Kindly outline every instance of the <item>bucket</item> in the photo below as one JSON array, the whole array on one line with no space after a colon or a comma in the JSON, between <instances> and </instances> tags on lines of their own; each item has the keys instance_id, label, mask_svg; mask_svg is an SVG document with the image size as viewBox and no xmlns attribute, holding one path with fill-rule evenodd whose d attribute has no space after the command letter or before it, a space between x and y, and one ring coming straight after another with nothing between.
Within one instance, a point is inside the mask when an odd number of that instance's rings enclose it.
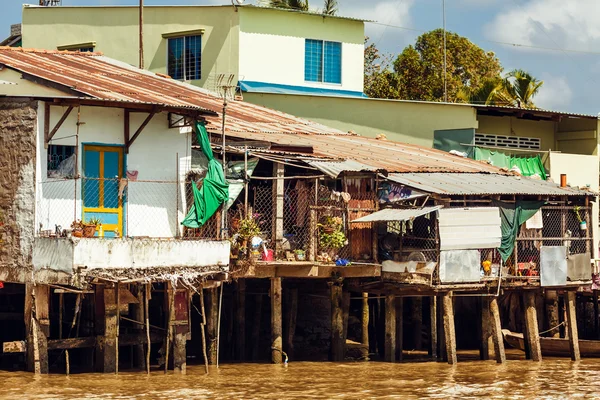
<instances>
[{"instance_id":1,"label":"bucket","mask_svg":"<svg viewBox=\"0 0 600 400\"><path fill-rule=\"evenodd\" d=\"M267 249L265 253L265 251L261 252L261 255L262 261L274 261L274 251L271 249Z\"/></svg>"}]
</instances>

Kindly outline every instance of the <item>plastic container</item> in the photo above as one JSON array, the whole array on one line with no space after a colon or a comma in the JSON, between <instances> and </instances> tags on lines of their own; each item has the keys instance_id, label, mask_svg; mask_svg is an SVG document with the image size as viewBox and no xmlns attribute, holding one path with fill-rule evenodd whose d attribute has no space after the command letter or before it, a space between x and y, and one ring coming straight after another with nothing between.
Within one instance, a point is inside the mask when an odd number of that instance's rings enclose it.
<instances>
[{"instance_id":1,"label":"plastic container","mask_svg":"<svg viewBox=\"0 0 600 400\"><path fill-rule=\"evenodd\" d=\"M274 251L271 249L267 249L266 252L262 251L261 254L262 261L274 261Z\"/></svg>"}]
</instances>

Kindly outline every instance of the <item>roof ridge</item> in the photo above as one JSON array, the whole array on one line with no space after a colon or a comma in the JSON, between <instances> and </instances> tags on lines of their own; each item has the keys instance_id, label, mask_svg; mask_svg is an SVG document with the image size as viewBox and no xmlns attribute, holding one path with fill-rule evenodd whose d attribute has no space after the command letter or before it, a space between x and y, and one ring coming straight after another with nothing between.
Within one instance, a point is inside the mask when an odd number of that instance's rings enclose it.
<instances>
[{"instance_id":1,"label":"roof ridge","mask_svg":"<svg viewBox=\"0 0 600 400\"><path fill-rule=\"evenodd\" d=\"M50 54L72 55L89 57L90 56L103 56L103 52L86 52L63 50L54 50L31 48L14 47L6 46L0 46L0 51L9 51L25 53Z\"/></svg>"}]
</instances>

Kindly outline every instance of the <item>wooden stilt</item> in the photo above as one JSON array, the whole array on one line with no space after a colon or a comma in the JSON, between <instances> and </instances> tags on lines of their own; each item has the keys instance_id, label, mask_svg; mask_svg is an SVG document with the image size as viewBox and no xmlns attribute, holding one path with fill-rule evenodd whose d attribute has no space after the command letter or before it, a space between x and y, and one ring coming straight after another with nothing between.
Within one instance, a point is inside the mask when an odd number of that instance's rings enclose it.
<instances>
[{"instance_id":1,"label":"wooden stilt","mask_svg":"<svg viewBox=\"0 0 600 400\"><path fill-rule=\"evenodd\" d=\"M236 326L237 328L235 333L236 337L236 349L237 359L240 361L244 361L246 357L246 309L245 305L246 289L246 281L240 278L237 282L236 303Z\"/></svg>"},{"instance_id":2,"label":"wooden stilt","mask_svg":"<svg viewBox=\"0 0 600 400\"><path fill-rule=\"evenodd\" d=\"M206 312L204 302L204 290L200 287L199 297L200 295L200 304L202 315L201 327L202 345L203 355L205 367L205 373L208 374L209 372L209 361L207 352L206 333L206 326L207 322L206 317Z\"/></svg>"},{"instance_id":3,"label":"wooden stilt","mask_svg":"<svg viewBox=\"0 0 600 400\"><path fill-rule=\"evenodd\" d=\"M120 312L121 308L120 297L120 284L118 281L115 285L116 312L116 317L115 340L115 345L114 349L115 353L115 374L118 374L119 370L119 342L120 320Z\"/></svg>"},{"instance_id":4,"label":"wooden stilt","mask_svg":"<svg viewBox=\"0 0 600 400\"><path fill-rule=\"evenodd\" d=\"M529 345L531 359L534 361L541 361L542 359L541 349L539 337L539 332L536 307L535 306L535 299L536 293L530 290L524 292L525 316L525 327L527 332L526 339Z\"/></svg>"},{"instance_id":5,"label":"wooden stilt","mask_svg":"<svg viewBox=\"0 0 600 400\"><path fill-rule=\"evenodd\" d=\"M403 361L403 327L404 323L403 320L404 300L401 296L396 299L396 359L399 361Z\"/></svg>"},{"instance_id":6,"label":"wooden stilt","mask_svg":"<svg viewBox=\"0 0 600 400\"><path fill-rule=\"evenodd\" d=\"M27 369L37 374L46 374L49 372L47 339L49 335L49 331L50 327L49 322L49 296L50 294L48 285L40 285L26 284L25 295L25 312L24 319L27 335Z\"/></svg>"},{"instance_id":7,"label":"wooden stilt","mask_svg":"<svg viewBox=\"0 0 600 400\"><path fill-rule=\"evenodd\" d=\"M436 360L438 357L438 336L437 305L437 296L431 296L430 299L430 353L433 360Z\"/></svg>"},{"instance_id":8,"label":"wooden stilt","mask_svg":"<svg viewBox=\"0 0 600 400\"><path fill-rule=\"evenodd\" d=\"M413 342L415 349L420 350L422 349L422 316L423 312L422 299L421 297L410 297L411 303L411 316L413 332Z\"/></svg>"},{"instance_id":9,"label":"wooden stilt","mask_svg":"<svg viewBox=\"0 0 600 400\"><path fill-rule=\"evenodd\" d=\"M387 362L395 362L396 356L396 307L395 300L396 300L394 295L386 295L385 302L385 337L384 344L385 342L384 360Z\"/></svg>"},{"instance_id":10,"label":"wooden stilt","mask_svg":"<svg viewBox=\"0 0 600 400\"><path fill-rule=\"evenodd\" d=\"M273 363L278 364L283 362L282 330L282 278L271 278L271 288L270 292L271 306L271 359Z\"/></svg>"},{"instance_id":11,"label":"wooden stilt","mask_svg":"<svg viewBox=\"0 0 600 400\"><path fill-rule=\"evenodd\" d=\"M600 338L600 328L599 309L598 294L598 290L594 290L593 292L593 296L594 318L594 336L597 340L598 339Z\"/></svg>"},{"instance_id":12,"label":"wooden stilt","mask_svg":"<svg viewBox=\"0 0 600 400\"><path fill-rule=\"evenodd\" d=\"M444 316L443 297L441 294L440 296L436 296L437 298L436 302L438 306L437 307L438 315L437 319L438 325L438 361L447 361L446 345L444 325Z\"/></svg>"},{"instance_id":13,"label":"wooden stilt","mask_svg":"<svg viewBox=\"0 0 600 400\"><path fill-rule=\"evenodd\" d=\"M217 288L209 288L207 291L208 306L207 321L208 347L208 358L211 365L217 365L217 335L218 313L218 293Z\"/></svg>"},{"instance_id":14,"label":"wooden stilt","mask_svg":"<svg viewBox=\"0 0 600 400\"><path fill-rule=\"evenodd\" d=\"M59 339L63 339L63 322L64 302L64 294L59 292ZM65 350L65 372L68 377L70 373L70 369L69 354L68 350Z\"/></svg>"},{"instance_id":15,"label":"wooden stilt","mask_svg":"<svg viewBox=\"0 0 600 400\"><path fill-rule=\"evenodd\" d=\"M567 291L565 297L566 295L566 305L568 322L569 332L569 341L571 356L572 361L580 361L580 355L578 333L576 313L575 305L576 301L576 293L573 291Z\"/></svg>"},{"instance_id":16,"label":"wooden stilt","mask_svg":"<svg viewBox=\"0 0 600 400\"><path fill-rule=\"evenodd\" d=\"M104 306L104 330L102 339L103 343L103 359L102 372L109 373L117 373L117 361L116 357L117 353L117 332L118 326L117 321L118 315L117 304L116 300L118 296L114 296L117 294L115 288L108 288L101 286L104 292L103 296Z\"/></svg>"},{"instance_id":17,"label":"wooden stilt","mask_svg":"<svg viewBox=\"0 0 600 400\"><path fill-rule=\"evenodd\" d=\"M165 307L167 308L166 319L166 327L165 348L165 352L164 373L167 374L170 360L170 352L172 344L173 331L174 309L174 300L175 294L173 286L170 282L166 282L166 300Z\"/></svg>"},{"instance_id":18,"label":"wooden stilt","mask_svg":"<svg viewBox=\"0 0 600 400\"><path fill-rule=\"evenodd\" d=\"M298 300L298 288L289 288L289 305L288 309L289 313L286 340L286 351L290 359L293 359L294 355L294 338L296 327L297 316Z\"/></svg>"},{"instance_id":19,"label":"wooden stilt","mask_svg":"<svg viewBox=\"0 0 600 400\"><path fill-rule=\"evenodd\" d=\"M361 331L362 335L362 339L361 341L363 345L369 347L369 305L368 301L369 295L368 293L362 293L362 327Z\"/></svg>"},{"instance_id":20,"label":"wooden stilt","mask_svg":"<svg viewBox=\"0 0 600 400\"><path fill-rule=\"evenodd\" d=\"M143 285L136 285L134 291L138 304L134 303L130 305L131 314L131 318L142 323L141 325L137 324L134 326L133 331L138 334L143 333L144 322L144 289ZM133 346L133 351L134 357L133 362L134 366L138 368L145 369L145 358L144 345L140 344Z\"/></svg>"},{"instance_id":21,"label":"wooden stilt","mask_svg":"<svg viewBox=\"0 0 600 400\"><path fill-rule=\"evenodd\" d=\"M454 318L453 300L453 296L452 292L447 292L443 297L443 317L444 333L446 346L446 350L448 363L452 365L457 363L456 344L456 340Z\"/></svg>"},{"instance_id":22,"label":"wooden stilt","mask_svg":"<svg viewBox=\"0 0 600 400\"><path fill-rule=\"evenodd\" d=\"M254 304L255 308L252 329L252 341L251 339L252 347L252 360L257 361L259 357L260 341L261 321L262 313L262 309L263 295L259 294L255 296Z\"/></svg>"},{"instance_id":23,"label":"wooden stilt","mask_svg":"<svg viewBox=\"0 0 600 400\"><path fill-rule=\"evenodd\" d=\"M343 335L343 323L342 300L342 286L340 282L331 282L330 285L331 313L331 361L343 361L345 356L344 352Z\"/></svg>"},{"instance_id":24,"label":"wooden stilt","mask_svg":"<svg viewBox=\"0 0 600 400\"><path fill-rule=\"evenodd\" d=\"M343 291L342 296L342 306L343 328L343 335L342 339L343 347L343 353L345 356L347 349L347 344L346 346L347 341L348 325L349 315L351 296L350 292L346 291Z\"/></svg>"},{"instance_id":25,"label":"wooden stilt","mask_svg":"<svg viewBox=\"0 0 600 400\"><path fill-rule=\"evenodd\" d=\"M506 359L503 337L501 329L501 322L498 304L498 300L495 296L488 301L489 307L489 311L491 327L491 334L493 342L494 348L494 352L497 363L504 363Z\"/></svg>"},{"instance_id":26,"label":"wooden stilt","mask_svg":"<svg viewBox=\"0 0 600 400\"><path fill-rule=\"evenodd\" d=\"M491 334L490 300L490 297L481 297L479 302L480 314L480 319L479 330L481 334L480 339L480 360L490 360L490 354L489 341Z\"/></svg>"},{"instance_id":27,"label":"wooden stilt","mask_svg":"<svg viewBox=\"0 0 600 400\"><path fill-rule=\"evenodd\" d=\"M151 283L147 283L144 287L145 288L144 303L145 326L146 332L147 347L145 364L146 368L146 371L149 376L150 372L150 366L151 346L150 333L149 310L149 301L151 297Z\"/></svg>"},{"instance_id":28,"label":"wooden stilt","mask_svg":"<svg viewBox=\"0 0 600 400\"><path fill-rule=\"evenodd\" d=\"M75 311L69 332L72 332L73 329L78 322L81 314L81 305L82 295L78 293L76 298ZM69 376L70 374L70 357L69 350L65 348L65 350L66 375ZM60 338L62 338L62 332L60 332ZM61 316L61 325L62 323L62 314ZM62 298L62 293L60 295ZM75 336L78 337L78 335Z\"/></svg>"}]
</instances>

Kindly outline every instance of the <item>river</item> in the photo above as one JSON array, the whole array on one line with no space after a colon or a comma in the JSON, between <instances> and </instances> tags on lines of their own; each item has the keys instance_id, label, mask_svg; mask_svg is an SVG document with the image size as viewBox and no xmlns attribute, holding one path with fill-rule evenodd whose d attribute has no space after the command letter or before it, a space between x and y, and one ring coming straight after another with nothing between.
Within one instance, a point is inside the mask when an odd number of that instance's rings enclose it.
<instances>
[{"instance_id":1,"label":"river","mask_svg":"<svg viewBox=\"0 0 600 400\"><path fill-rule=\"evenodd\" d=\"M492 361L463 361L453 367L443 363L427 362L391 364L375 362L335 363L292 362L287 366L264 364L226 364L217 369L212 367L208 376L200 365L188 367L187 375L176 375L171 371L166 375L159 371L153 371L150 376L139 372L121 372L118 376L110 374L52 375L36 377L28 373L0 372L1 389L0 398L13 399L202 399L206 398L239 399L334 399L432 398L436 399L459 398L503 398L522 399L541 398L545 399L584 398L600 398L600 361L587 359L576 364L564 359L547 359L540 363L523 360L511 360L501 366Z\"/></svg>"}]
</instances>

